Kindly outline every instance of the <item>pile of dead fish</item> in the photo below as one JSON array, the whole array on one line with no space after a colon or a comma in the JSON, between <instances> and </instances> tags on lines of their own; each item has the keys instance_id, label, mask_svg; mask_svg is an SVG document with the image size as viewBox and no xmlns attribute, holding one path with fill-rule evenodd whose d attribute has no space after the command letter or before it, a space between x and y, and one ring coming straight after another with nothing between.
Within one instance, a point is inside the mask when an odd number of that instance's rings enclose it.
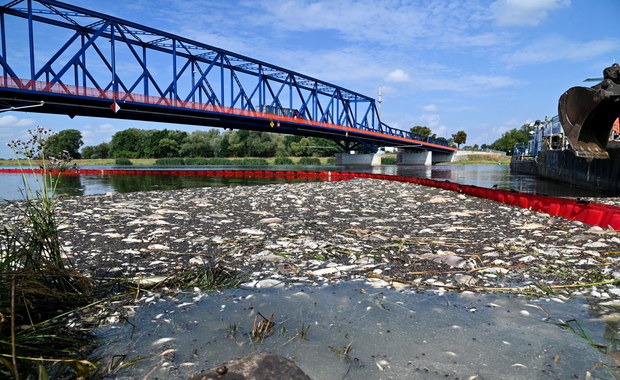
<instances>
[{"instance_id":1,"label":"pile of dead fish","mask_svg":"<svg viewBox=\"0 0 620 380\"><path fill-rule=\"evenodd\" d=\"M591 296L610 306L620 306L620 268L620 234L553 216L440 189L404 183L370 179L358 179L344 182L317 182L127 193L62 198L58 204L61 240L67 256L82 273L94 276L114 276L126 278L153 278L180 269L208 265L242 273L247 277L246 286L267 287L283 282L313 284L363 279L379 287L434 289L438 291L455 290L492 291L550 295L561 298L577 295ZM17 207L7 203L0 205L0 220L5 225L16 217ZM620 203L612 197L606 203Z\"/></svg>"}]
</instances>

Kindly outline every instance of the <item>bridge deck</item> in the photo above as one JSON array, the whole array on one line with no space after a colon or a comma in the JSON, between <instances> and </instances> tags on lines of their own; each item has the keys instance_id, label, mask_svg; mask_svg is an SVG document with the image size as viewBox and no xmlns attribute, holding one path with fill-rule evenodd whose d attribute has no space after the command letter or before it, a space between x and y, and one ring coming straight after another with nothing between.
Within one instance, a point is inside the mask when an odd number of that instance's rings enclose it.
<instances>
[{"instance_id":1,"label":"bridge deck","mask_svg":"<svg viewBox=\"0 0 620 380\"><path fill-rule=\"evenodd\" d=\"M33 112L87 116L128 119L240 129L248 129L290 134L297 134L351 141L361 138L379 143L386 146L397 146L445 152L455 151L455 148L424 141L408 138L405 131L394 129L387 133L374 129L356 128L283 115L167 98L63 84L7 77L0 77L0 99L14 106L29 104L34 106L26 110ZM116 113L112 108L114 102L120 107Z\"/></svg>"}]
</instances>

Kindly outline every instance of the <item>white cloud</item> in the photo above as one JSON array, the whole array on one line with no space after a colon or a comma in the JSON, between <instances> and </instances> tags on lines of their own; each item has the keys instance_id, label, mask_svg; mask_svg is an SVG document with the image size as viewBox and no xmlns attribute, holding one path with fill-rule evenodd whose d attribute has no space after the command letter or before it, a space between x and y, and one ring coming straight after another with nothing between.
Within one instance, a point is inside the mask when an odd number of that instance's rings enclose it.
<instances>
[{"instance_id":1,"label":"white cloud","mask_svg":"<svg viewBox=\"0 0 620 380\"><path fill-rule=\"evenodd\" d=\"M439 112L440 110L439 106L438 106L434 104L430 104L422 107L422 110L426 112Z\"/></svg>"},{"instance_id":2,"label":"white cloud","mask_svg":"<svg viewBox=\"0 0 620 380\"><path fill-rule=\"evenodd\" d=\"M84 146L97 145L103 142L110 142L111 136L119 130L114 124L106 123L97 125L87 124L78 129L81 131Z\"/></svg>"},{"instance_id":3,"label":"white cloud","mask_svg":"<svg viewBox=\"0 0 620 380\"><path fill-rule=\"evenodd\" d=\"M26 127L34 124L36 120L30 119L18 118L12 115L8 115L0 117L0 127Z\"/></svg>"},{"instance_id":4,"label":"white cloud","mask_svg":"<svg viewBox=\"0 0 620 380\"><path fill-rule=\"evenodd\" d=\"M400 83L405 83L410 81L411 79L408 73L401 69L395 69L386 76L385 80L389 82Z\"/></svg>"},{"instance_id":5,"label":"white cloud","mask_svg":"<svg viewBox=\"0 0 620 380\"><path fill-rule=\"evenodd\" d=\"M442 125L441 119L440 115L436 114L422 114L413 125L419 125L426 126L430 128L433 134L435 134L440 137L446 136L446 131L449 129L444 125Z\"/></svg>"},{"instance_id":6,"label":"white cloud","mask_svg":"<svg viewBox=\"0 0 620 380\"><path fill-rule=\"evenodd\" d=\"M550 11L570 6L570 0L498 0L491 4L490 8L495 20L495 23L500 26L534 26L540 24L547 16Z\"/></svg>"},{"instance_id":7,"label":"white cloud","mask_svg":"<svg viewBox=\"0 0 620 380\"><path fill-rule=\"evenodd\" d=\"M535 41L531 44L504 56L502 60L513 65L547 63L557 61L584 61L612 52L616 52L620 47L620 40L614 39L606 39L582 42L570 40L559 36L552 36Z\"/></svg>"}]
</instances>

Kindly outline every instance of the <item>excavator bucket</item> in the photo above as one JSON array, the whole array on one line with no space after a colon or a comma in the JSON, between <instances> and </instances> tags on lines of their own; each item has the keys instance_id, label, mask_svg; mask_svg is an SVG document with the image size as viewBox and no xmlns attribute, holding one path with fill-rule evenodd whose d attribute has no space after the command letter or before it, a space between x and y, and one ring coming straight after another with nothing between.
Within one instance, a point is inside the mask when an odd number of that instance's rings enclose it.
<instances>
[{"instance_id":1,"label":"excavator bucket","mask_svg":"<svg viewBox=\"0 0 620 380\"><path fill-rule=\"evenodd\" d=\"M574 87L565 92L559 99L558 113L562 127L573 150L576 155L590 159L597 158L608 159L609 155L606 149L610 134L615 122L620 116L620 65L614 63L611 67L605 68L603 81L589 88L583 87Z\"/></svg>"}]
</instances>

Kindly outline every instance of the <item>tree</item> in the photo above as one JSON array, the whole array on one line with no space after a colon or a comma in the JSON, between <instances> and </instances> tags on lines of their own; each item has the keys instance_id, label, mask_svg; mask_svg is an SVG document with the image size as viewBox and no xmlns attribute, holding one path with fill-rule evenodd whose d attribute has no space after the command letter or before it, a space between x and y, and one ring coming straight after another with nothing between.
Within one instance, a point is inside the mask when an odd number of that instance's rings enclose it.
<instances>
[{"instance_id":1,"label":"tree","mask_svg":"<svg viewBox=\"0 0 620 380\"><path fill-rule=\"evenodd\" d=\"M82 148L81 153L82 158L86 159L90 159L93 158L94 150L94 146L84 146L86 147Z\"/></svg>"},{"instance_id":2,"label":"tree","mask_svg":"<svg viewBox=\"0 0 620 380\"><path fill-rule=\"evenodd\" d=\"M108 143L102 143L95 146L85 146L81 151L82 158L89 159L102 159L109 158L109 153L110 147Z\"/></svg>"},{"instance_id":3,"label":"tree","mask_svg":"<svg viewBox=\"0 0 620 380\"><path fill-rule=\"evenodd\" d=\"M110 144L104 142L94 147L94 156L96 156L92 158L104 159L110 157Z\"/></svg>"},{"instance_id":4,"label":"tree","mask_svg":"<svg viewBox=\"0 0 620 380\"><path fill-rule=\"evenodd\" d=\"M247 137L247 133L240 133L243 131L233 132L227 133L227 137L228 147L227 146L228 155L234 157L243 157L246 150L246 144L245 137ZM246 130L242 132L247 132Z\"/></svg>"},{"instance_id":5,"label":"tree","mask_svg":"<svg viewBox=\"0 0 620 380\"><path fill-rule=\"evenodd\" d=\"M113 135L110 144L110 157L115 158L125 157L128 158L136 158L145 157L145 147L146 133L142 130L134 128L129 129L117 132Z\"/></svg>"},{"instance_id":6,"label":"tree","mask_svg":"<svg viewBox=\"0 0 620 380\"><path fill-rule=\"evenodd\" d=\"M515 128L510 130L506 132L497 140L488 147L495 150L511 152L516 144L521 143L527 143L530 138L530 133L534 128L528 124L523 124L520 129Z\"/></svg>"},{"instance_id":7,"label":"tree","mask_svg":"<svg viewBox=\"0 0 620 380\"><path fill-rule=\"evenodd\" d=\"M428 139L427 138L430 136L432 132L430 128L425 126L415 126L410 129L413 134L414 134L414 138L416 137L415 135L418 135L419 139L423 141Z\"/></svg>"},{"instance_id":8,"label":"tree","mask_svg":"<svg viewBox=\"0 0 620 380\"><path fill-rule=\"evenodd\" d=\"M81 132L75 129L65 129L67 130L62 130L48 139L45 148L45 154L48 156L59 158L65 150L72 158L82 158L79 149L83 144Z\"/></svg>"},{"instance_id":9,"label":"tree","mask_svg":"<svg viewBox=\"0 0 620 380\"><path fill-rule=\"evenodd\" d=\"M207 130L194 131L183 139L179 154L183 157L215 157L213 141L219 138L220 134L218 129L211 129Z\"/></svg>"},{"instance_id":10,"label":"tree","mask_svg":"<svg viewBox=\"0 0 620 380\"><path fill-rule=\"evenodd\" d=\"M310 156L311 154L311 150L310 146L312 146L310 138L306 137L302 137L298 142L292 142L290 146L292 154L299 157L304 156Z\"/></svg>"},{"instance_id":11,"label":"tree","mask_svg":"<svg viewBox=\"0 0 620 380\"><path fill-rule=\"evenodd\" d=\"M460 149L460 145L466 143L467 138L467 134L463 131L458 131L457 133L452 135L453 138L455 143L457 144L457 148Z\"/></svg>"}]
</instances>

